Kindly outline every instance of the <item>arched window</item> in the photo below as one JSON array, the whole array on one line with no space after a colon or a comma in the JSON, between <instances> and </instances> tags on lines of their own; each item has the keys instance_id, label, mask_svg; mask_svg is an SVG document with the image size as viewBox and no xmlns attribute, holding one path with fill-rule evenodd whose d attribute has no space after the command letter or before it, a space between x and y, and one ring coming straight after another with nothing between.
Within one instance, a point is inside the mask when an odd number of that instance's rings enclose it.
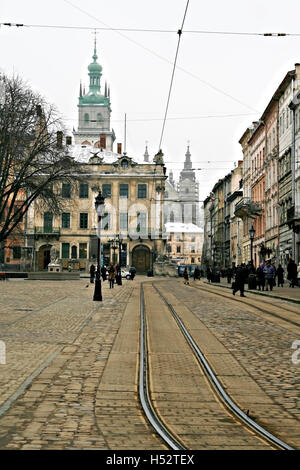
<instances>
[{"instance_id":1,"label":"arched window","mask_svg":"<svg viewBox=\"0 0 300 470\"><path fill-rule=\"evenodd\" d=\"M103 114L99 113L97 115L97 121L100 122L103 120L102 115Z\"/></svg>"},{"instance_id":2,"label":"arched window","mask_svg":"<svg viewBox=\"0 0 300 470\"><path fill-rule=\"evenodd\" d=\"M84 115L84 121L87 122L89 121L89 115L90 114L86 113Z\"/></svg>"}]
</instances>

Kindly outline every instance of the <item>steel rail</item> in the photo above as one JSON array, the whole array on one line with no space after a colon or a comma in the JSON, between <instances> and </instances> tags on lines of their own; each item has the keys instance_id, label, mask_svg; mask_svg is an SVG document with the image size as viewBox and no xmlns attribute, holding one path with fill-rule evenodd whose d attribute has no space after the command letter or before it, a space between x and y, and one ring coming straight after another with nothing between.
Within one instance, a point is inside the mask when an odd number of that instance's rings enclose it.
<instances>
[{"instance_id":1,"label":"steel rail","mask_svg":"<svg viewBox=\"0 0 300 470\"><path fill-rule=\"evenodd\" d=\"M145 308L143 286L141 283L140 292L140 353L139 376L139 396L142 407L150 423L165 442L172 450L186 450L187 448L182 445L177 439L166 427L162 422L155 411L151 403L149 390L148 369L147 346L147 328L145 314Z\"/></svg>"},{"instance_id":2,"label":"steel rail","mask_svg":"<svg viewBox=\"0 0 300 470\"><path fill-rule=\"evenodd\" d=\"M172 306L155 285L152 283L153 286L168 306L173 316L186 339L196 356L198 360L203 367L206 374L216 390L217 390L223 401L232 412L249 427L257 433L282 449L287 450L296 450L284 442L253 421L252 419L237 406L225 391L215 374L213 370L201 351L187 330L182 321Z\"/></svg>"}]
</instances>

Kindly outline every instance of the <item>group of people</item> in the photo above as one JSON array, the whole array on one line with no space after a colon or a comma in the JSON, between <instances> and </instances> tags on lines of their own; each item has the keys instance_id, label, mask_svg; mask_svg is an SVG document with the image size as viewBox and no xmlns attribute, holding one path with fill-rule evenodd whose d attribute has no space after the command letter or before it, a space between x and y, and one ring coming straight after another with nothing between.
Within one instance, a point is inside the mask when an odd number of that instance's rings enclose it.
<instances>
[{"instance_id":1,"label":"group of people","mask_svg":"<svg viewBox=\"0 0 300 470\"><path fill-rule=\"evenodd\" d=\"M110 288L114 288L114 284L116 283L118 285L122 285L122 274L121 267L120 265L116 265L116 266L111 262L107 269L105 266L102 266L100 271L101 273L102 280L105 281L108 279ZM94 283L95 277L97 277L98 270L96 270L96 267L92 264L90 267L90 283ZM132 266L129 271L130 273L130 279L133 280L136 274L136 269Z\"/></svg>"},{"instance_id":2,"label":"group of people","mask_svg":"<svg viewBox=\"0 0 300 470\"><path fill-rule=\"evenodd\" d=\"M193 275L194 281L196 280L200 280L203 275L203 271L198 268L198 266L196 266L194 270ZM190 275L188 270L186 266L183 272L184 284L189 284L189 281Z\"/></svg>"},{"instance_id":3,"label":"group of people","mask_svg":"<svg viewBox=\"0 0 300 470\"><path fill-rule=\"evenodd\" d=\"M248 281L250 284L249 277L251 275L255 275L253 285L260 290L272 291L276 284L276 278L278 287L283 287L284 281L284 269L280 263L277 268L270 260L265 261L267 262L262 262L256 269L252 264L248 265L242 264L233 269L229 268L226 273L227 277L227 282L230 283L232 277L235 281L232 283L233 295L240 289L240 296L244 296L244 284ZM287 266L287 279L289 282L289 287L293 288L296 286L300 287L300 261L298 267L294 261L295 260L290 259Z\"/></svg>"}]
</instances>

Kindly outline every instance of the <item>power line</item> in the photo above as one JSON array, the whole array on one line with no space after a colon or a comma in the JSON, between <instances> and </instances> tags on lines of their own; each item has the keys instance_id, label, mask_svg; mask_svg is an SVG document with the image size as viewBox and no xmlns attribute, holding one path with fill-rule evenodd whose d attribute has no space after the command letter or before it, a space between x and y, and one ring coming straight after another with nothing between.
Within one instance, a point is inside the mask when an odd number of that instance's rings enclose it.
<instances>
[{"instance_id":1,"label":"power line","mask_svg":"<svg viewBox=\"0 0 300 470\"><path fill-rule=\"evenodd\" d=\"M162 129L159 146L158 151L161 149L161 146L164 132L167 115L169 104L171 93L174 77L176 66L178 55L179 49L182 33L183 28L186 16L189 3L189 0L187 0L187 2L185 10L181 27L178 31L178 40L176 52L174 62L170 85L169 89L167 102L164 119Z\"/></svg>"},{"instance_id":2,"label":"power line","mask_svg":"<svg viewBox=\"0 0 300 470\"><path fill-rule=\"evenodd\" d=\"M148 52L149 53L166 62L173 65L173 63L169 60L152 50L124 34L120 30L112 29L110 26L76 5L74 5L70 0L64 0L64 2L70 5L82 13L102 24L106 27L122 37ZM229 98L247 108L250 109L256 113L260 112L257 110L226 92L213 85L181 67L178 67L179 70L204 84L204 85L209 87L215 91ZM89 28L94 30L97 28Z\"/></svg>"},{"instance_id":3,"label":"power line","mask_svg":"<svg viewBox=\"0 0 300 470\"><path fill-rule=\"evenodd\" d=\"M192 116L178 117L168 117L167 120L187 120L191 119L192 120L215 118L224 118L237 117L252 116L257 113L243 113L241 114L237 114L215 115ZM127 119L127 122L144 122L159 121L163 121L163 118L137 118L135 119ZM79 122L92 122L99 123L102 121L92 120L87 120L87 121L83 119L79 120L76 118L68 118L64 117L64 120ZM111 119L111 122L124 122L124 119Z\"/></svg>"},{"instance_id":4,"label":"power line","mask_svg":"<svg viewBox=\"0 0 300 470\"><path fill-rule=\"evenodd\" d=\"M168 29L140 28L112 27L109 26L105 27L74 26L66 25L58 25L36 24L28 24L8 22L1 22L0 26L17 27L39 28L43 28L75 30L86 30L93 31L97 30L102 31L116 31L135 32L166 33L173 34L179 31ZM265 33L253 32L229 31L221 31L199 30L185 30L185 33L192 34L230 35L249 36L275 37L300 36L300 33L287 33L269 32ZM76 8L80 9L73 5Z\"/></svg>"}]
</instances>

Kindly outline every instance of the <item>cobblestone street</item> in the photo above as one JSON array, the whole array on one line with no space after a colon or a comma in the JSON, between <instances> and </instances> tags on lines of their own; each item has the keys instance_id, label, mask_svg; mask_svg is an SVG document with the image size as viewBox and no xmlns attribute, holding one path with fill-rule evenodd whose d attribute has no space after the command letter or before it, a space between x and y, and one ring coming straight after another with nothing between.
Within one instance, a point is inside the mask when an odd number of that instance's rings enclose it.
<instances>
[{"instance_id":1,"label":"cobblestone street","mask_svg":"<svg viewBox=\"0 0 300 470\"><path fill-rule=\"evenodd\" d=\"M139 336L139 297L141 281L156 282L186 321L194 325L198 343L233 397L262 424L277 432L298 449L300 445L300 366L292 363L291 343L300 338L300 328L294 325L288 329L275 321L253 312L251 308L183 284L182 280L151 279L140 276L133 281L124 280L122 285L109 290L107 282L103 283L103 302L92 301L94 286L87 280L54 282L19 280L0 283L0 340L6 344L6 364L0 364L0 449L167 449L160 439L155 435L144 417L137 395ZM203 325L201 332L197 323Z\"/></svg>"}]
</instances>

